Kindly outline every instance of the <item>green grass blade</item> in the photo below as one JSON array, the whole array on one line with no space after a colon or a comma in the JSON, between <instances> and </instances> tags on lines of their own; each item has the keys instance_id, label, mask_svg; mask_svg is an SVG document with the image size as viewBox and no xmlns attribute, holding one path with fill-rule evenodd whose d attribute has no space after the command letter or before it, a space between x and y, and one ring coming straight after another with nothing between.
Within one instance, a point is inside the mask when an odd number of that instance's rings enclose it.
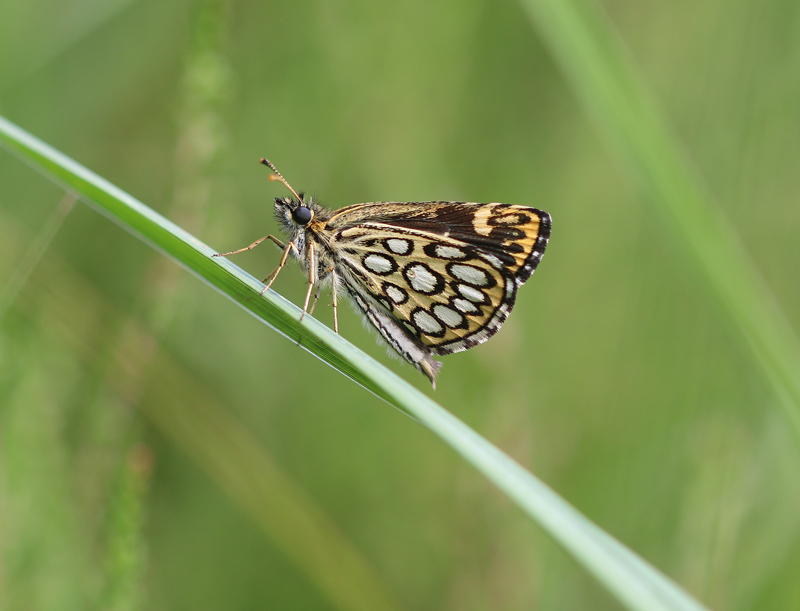
<instances>
[{"instance_id":1,"label":"green grass blade","mask_svg":"<svg viewBox=\"0 0 800 611\"><path fill-rule=\"evenodd\" d=\"M229 261L211 258L213 250L117 187L0 117L0 143L34 167L69 190L80 194L82 199L119 224L163 252L273 328L391 404L409 413L441 438L510 497L580 564L629 609L640 611L700 610L704 608L662 574L588 520L533 475L428 397L310 316L299 322L301 310L272 291L260 298L261 284Z\"/></svg>"},{"instance_id":2,"label":"green grass blade","mask_svg":"<svg viewBox=\"0 0 800 611\"><path fill-rule=\"evenodd\" d=\"M740 329L791 422L795 435L800 436L800 343L795 332L753 261L734 227L707 191L638 74L627 52L612 26L593 2L584 0L521 0L539 33L552 52L581 101L632 170L635 177L679 238L681 246L687 248L708 285Z\"/></svg>"}]
</instances>

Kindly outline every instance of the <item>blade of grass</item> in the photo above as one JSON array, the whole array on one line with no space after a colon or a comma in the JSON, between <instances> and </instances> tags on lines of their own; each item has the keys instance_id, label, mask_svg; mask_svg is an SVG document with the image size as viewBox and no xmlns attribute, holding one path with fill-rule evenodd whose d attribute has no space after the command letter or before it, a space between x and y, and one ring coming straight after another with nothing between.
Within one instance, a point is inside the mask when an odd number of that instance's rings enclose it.
<instances>
[{"instance_id":1,"label":"blade of grass","mask_svg":"<svg viewBox=\"0 0 800 611\"><path fill-rule=\"evenodd\" d=\"M81 194L82 199L115 222L169 256L268 325L386 401L416 418L447 443L513 500L579 563L628 608L636 611L701 610L702 606L661 573L587 519L542 482L431 399L310 316L299 322L300 310L271 290L260 298L261 283L227 260L211 257L213 250L131 196L0 116L0 143L36 169L66 188Z\"/></svg>"},{"instance_id":2,"label":"blade of grass","mask_svg":"<svg viewBox=\"0 0 800 611\"><path fill-rule=\"evenodd\" d=\"M628 166L652 202L690 253L710 288L740 330L789 419L795 436L800 440L800 343L793 328L746 249L736 230L708 192L638 73L612 24L591 0L520 0L540 35L556 59L579 98Z\"/></svg>"}]
</instances>

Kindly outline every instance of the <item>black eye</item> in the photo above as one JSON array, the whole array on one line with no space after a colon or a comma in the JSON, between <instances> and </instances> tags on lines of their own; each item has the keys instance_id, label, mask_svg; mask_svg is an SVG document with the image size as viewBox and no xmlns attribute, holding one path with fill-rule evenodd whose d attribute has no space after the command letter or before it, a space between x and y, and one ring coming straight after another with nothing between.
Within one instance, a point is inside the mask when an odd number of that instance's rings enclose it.
<instances>
[{"instance_id":1,"label":"black eye","mask_svg":"<svg viewBox=\"0 0 800 611\"><path fill-rule=\"evenodd\" d=\"M312 216L312 212L309 207L303 206L299 206L292 211L292 217L295 223L299 225L305 225L311 220Z\"/></svg>"}]
</instances>

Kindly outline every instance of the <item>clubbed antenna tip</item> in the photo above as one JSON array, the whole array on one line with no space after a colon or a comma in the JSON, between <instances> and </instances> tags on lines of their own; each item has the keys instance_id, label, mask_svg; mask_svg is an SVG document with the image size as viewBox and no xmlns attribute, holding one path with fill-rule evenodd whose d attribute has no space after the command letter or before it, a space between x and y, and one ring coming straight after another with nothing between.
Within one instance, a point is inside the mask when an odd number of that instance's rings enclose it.
<instances>
[{"instance_id":1,"label":"clubbed antenna tip","mask_svg":"<svg viewBox=\"0 0 800 611\"><path fill-rule=\"evenodd\" d=\"M296 192L272 163L267 158L262 158L259 162L266 166L272 169L275 174L270 176L270 180L274 181L277 180L283 183L293 194L297 198L298 202L302 205L303 201L302 197Z\"/></svg>"}]
</instances>

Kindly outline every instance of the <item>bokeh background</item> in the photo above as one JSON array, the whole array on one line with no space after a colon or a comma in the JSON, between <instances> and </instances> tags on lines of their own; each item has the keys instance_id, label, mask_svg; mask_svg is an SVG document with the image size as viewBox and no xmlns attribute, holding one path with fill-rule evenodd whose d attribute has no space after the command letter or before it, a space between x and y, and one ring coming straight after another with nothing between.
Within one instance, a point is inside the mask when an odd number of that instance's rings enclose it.
<instances>
[{"instance_id":1,"label":"bokeh background","mask_svg":"<svg viewBox=\"0 0 800 611\"><path fill-rule=\"evenodd\" d=\"M505 202L536 206L553 214L555 228L546 256L503 329L487 344L446 359L434 398L537 474L593 520L714 609L791 609L800 606L799 448L746 346L674 236L584 112L518 2L493 0L370 2L207 0L27 0L0 3L0 112L224 252L276 231L270 201L283 190L256 161L269 156L293 185L334 208L362 201L434 199ZM10 610L489 609L619 609L616 603L503 496L426 430L273 332L180 268L8 155L0 152L0 607ZM800 144L800 4L786 0L718 0L659 3L608 0L602 3L694 165L733 223L795 327L800 327ZM416 371L387 356L352 310L342 309L341 333L422 388L428 384ZM234 261L261 279L272 270L280 253L266 244ZM274 287L296 303L302 298L304 279L292 265ZM316 315L330 325L331 314L322 301Z\"/></svg>"}]
</instances>

